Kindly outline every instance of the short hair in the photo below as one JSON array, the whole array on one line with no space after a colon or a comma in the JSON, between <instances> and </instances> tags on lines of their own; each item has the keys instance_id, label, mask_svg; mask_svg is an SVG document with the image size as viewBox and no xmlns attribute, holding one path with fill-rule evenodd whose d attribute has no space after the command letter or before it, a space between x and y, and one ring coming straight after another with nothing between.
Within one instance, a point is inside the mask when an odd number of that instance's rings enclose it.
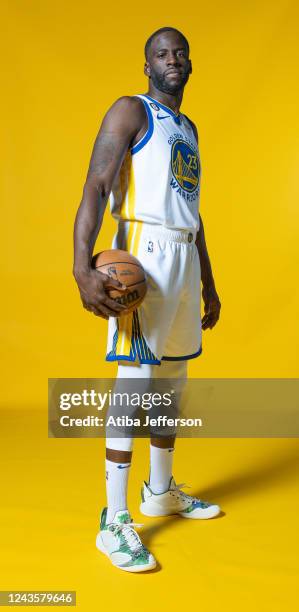
<instances>
[{"instance_id":1,"label":"short hair","mask_svg":"<svg viewBox=\"0 0 299 612\"><path fill-rule=\"evenodd\" d=\"M172 31L178 33L182 38L186 46L188 54L190 49L189 44L185 36L180 31L175 28L171 27L163 27L154 32L148 39L146 42L144 51L145 53L146 60L148 59L150 48L153 41L155 37L163 33L163 32Z\"/></svg>"}]
</instances>

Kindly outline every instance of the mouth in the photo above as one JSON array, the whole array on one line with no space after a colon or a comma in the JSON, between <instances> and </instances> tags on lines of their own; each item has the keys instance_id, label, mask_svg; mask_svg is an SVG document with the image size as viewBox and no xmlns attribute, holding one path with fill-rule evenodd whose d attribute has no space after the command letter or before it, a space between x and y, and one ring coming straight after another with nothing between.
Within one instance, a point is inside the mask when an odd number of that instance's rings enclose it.
<instances>
[{"instance_id":1,"label":"mouth","mask_svg":"<svg viewBox=\"0 0 299 612\"><path fill-rule=\"evenodd\" d=\"M182 71L175 69L173 69L168 71L164 74L167 76L169 75L180 76L181 72Z\"/></svg>"}]
</instances>

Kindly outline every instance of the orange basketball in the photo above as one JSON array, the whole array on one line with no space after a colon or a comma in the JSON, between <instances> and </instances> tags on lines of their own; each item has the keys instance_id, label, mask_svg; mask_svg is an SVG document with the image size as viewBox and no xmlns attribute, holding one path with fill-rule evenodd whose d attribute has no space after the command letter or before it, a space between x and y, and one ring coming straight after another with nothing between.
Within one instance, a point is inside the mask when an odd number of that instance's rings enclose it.
<instances>
[{"instance_id":1,"label":"orange basketball","mask_svg":"<svg viewBox=\"0 0 299 612\"><path fill-rule=\"evenodd\" d=\"M128 307L122 311L121 315L125 315L132 311L140 305L146 295L147 287L146 273L138 259L126 251L117 249L111 249L99 253L93 256L92 261L92 266L96 269L107 275L111 278L120 282L127 287L127 291L118 291L116 287L110 288L106 286L106 290L110 298Z\"/></svg>"}]
</instances>

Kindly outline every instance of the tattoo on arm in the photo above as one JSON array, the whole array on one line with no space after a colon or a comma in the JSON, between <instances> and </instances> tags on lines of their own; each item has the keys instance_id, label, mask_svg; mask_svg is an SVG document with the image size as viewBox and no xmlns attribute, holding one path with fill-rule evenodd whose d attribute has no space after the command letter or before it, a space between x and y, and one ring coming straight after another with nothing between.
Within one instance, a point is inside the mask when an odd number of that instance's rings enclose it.
<instances>
[{"instance_id":1,"label":"tattoo on arm","mask_svg":"<svg viewBox=\"0 0 299 612\"><path fill-rule=\"evenodd\" d=\"M88 178L92 175L98 175L102 173L106 170L110 163L115 159L115 155L119 144L119 139L114 134L110 133L103 133L98 135L94 145L92 154L88 171Z\"/></svg>"}]
</instances>

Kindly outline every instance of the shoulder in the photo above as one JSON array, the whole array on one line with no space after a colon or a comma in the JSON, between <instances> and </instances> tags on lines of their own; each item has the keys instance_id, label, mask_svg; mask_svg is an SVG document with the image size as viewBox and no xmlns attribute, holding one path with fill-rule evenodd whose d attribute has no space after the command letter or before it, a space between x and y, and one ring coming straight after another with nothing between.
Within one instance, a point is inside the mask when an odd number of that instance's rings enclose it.
<instances>
[{"instance_id":1,"label":"shoulder","mask_svg":"<svg viewBox=\"0 0 299 612\"><path fill-rule=\"evenodd\" d=\"M145 123L146 121L146 112L143 103L139 98L132 96L121 96L111 105L103 119L102 125L103 129L110 131L122 132L133 134L138 133Z\"/></svg>"},{"instance_id":2,"label":"shoulder","mask_svg":"<svg viewBox=\"0 0 299 612\"><path fill-rule=\"evenodd\" d=\"M128 114L126 113L137 115L144 117L145 113L144 105L141 99L136 96L121 96L113 103L109 110L117 113L124 114Z\"/></svg>"},{"instance_id":3,"label":"shoulder","mask_svg":"<svg viewBox=\"0 0 299 612\"><path fill-rule=\"evenodd\" d=\"M193 130L194 135L197 142L198 142L198 133L197 128L194 122L186 115L184 115L190 124Z\"/></svg>"}]
</instances>

